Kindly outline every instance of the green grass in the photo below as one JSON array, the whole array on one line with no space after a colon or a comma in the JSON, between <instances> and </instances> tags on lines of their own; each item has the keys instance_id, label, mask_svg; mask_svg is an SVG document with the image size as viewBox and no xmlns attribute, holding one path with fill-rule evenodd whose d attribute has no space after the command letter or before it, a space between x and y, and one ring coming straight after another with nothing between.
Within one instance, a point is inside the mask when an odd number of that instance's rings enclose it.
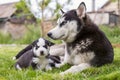
<instances>
[{"instance_id":1,"label":"green grass","mask_svg":"<svg viewBox=\"0 0 120 80\"><path fill-rule=\"evenodd\" d=\"M120 28L117 27L111 28L107 26L100 26L100 28L106 35L110 41L111 43L115 43L116 45L116 43L120 43Z\"/></svg>"},{"instance_id":2,"label":"green grass","mask_svg":"<svg viewBox=\"0 0 120 80\"><path fill-rule=\"evenodd\" d=\"M18 45L16 46L0 46L0 80L120 80L120 50L119 48L115 48L114 50L115 54L114 61L112 64L110 64L97 68L91 68L83 71L79 73L72 75L73 74L69 74L64 77L59 76L59 74L60 72L65 70L69 68L70 66L71 65L66 65L59 69L56 69L56 68L51 71L43 72L39 71L35 71L30 68L22 71L17 71L12 65L16 62L12 60L12 57L16 55L21 49L25 47L26 46L22 46Z\"/></svg>"}]
</instances>

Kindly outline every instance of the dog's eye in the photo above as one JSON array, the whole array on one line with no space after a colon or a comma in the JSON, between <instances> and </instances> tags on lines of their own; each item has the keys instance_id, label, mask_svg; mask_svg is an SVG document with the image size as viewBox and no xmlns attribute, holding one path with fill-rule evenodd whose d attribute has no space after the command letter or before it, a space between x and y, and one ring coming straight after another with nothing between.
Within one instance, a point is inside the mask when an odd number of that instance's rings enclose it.
<instances>
[{"instance_id":1,"label":"dog's eye","mask_svg":"<svg viewBox=\"0 0 120 80\"><path fill-rule=\"evenodd\" d=\"M42 46L47 49L47 45Z\"/></svg>"},{"instance_id":2,"label":"dog's eye","mask_svg":"<svg viewBox=\"0 0 120 80\"><path fill-rule=\"evenodd\" d=\"M61 26L65 25L67 22L68 21L64 21L59 25Z\"/></svg>"},{"instance_id":3,"label":"dog's eye","mask_svg":"<svg viewBox=\"0 0 120 80\"><path fill-rule=\"evenodd\" d=\"M40 46L36 45L36 49L40 48L38 47Z\"/></svg>"}]
</instances>

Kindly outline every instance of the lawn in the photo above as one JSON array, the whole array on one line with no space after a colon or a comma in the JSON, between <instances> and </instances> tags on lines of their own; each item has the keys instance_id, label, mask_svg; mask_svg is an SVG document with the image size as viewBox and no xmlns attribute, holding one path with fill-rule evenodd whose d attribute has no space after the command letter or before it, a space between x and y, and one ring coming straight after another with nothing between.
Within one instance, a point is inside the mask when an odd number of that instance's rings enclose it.
<instances>
[{"instance_id":1,"label":"lawn","mask_svg":"<svg viewBox=\"0 0 120 80\"><path fill-rule=\"evenodd\" d=\"M65 75L65 77L61 77L59 74L60 72L65 70L69 68L71 66L66 64L66 65L59 69L56 68L51 71L43 72L39 71L35 71L30 68L22 71L17 71L13 66L15 62L15 61L12 60L12 57L16 55L19 51L25 47L26 46L18 45L21 44L26 44L30 43L36 39L39 38L40 34L38 28L36 32L36 30L34 30L31 32L33 33L29 32L28 33L25 37L20 40L16 40L16 41L10 38L12 37L8 36L10 35L6 36L0 34L0 44L17 44L16 46L12 45L13 46L0 46L0 76L0 80L120 80L120 47L114 47L114 51L115 55L114 60L112 64L110 64L97 68L91 68L78 73L73 75L71 74ZM112 44L120 44L120 29L116 27L117 28L109 28L106 26L101 26L100 29L105 32L106 35ZM57 43L60 43L58 40Z\"/></svg>"},{"instance_id":2,"label":"lawn","mask_svg":"<svg viewBox=\"0 0 120 80\"><path fill-rule=\"evenodd\" d=\"M12 57L16 55L21 49L25 47L25 46L18 45L16 46L0 46L0 63L1 61L0 66L0 80L120 80L120 48L114 48L115 55L114 60L115 61L111 64L107 65L97 68L91 68L83 71L79 73L72 75L73 74L69 74L64 77L59 76L59 72L63 71L70 67L70 65L66 65L59 69L56 69L58 68L52 70L52 71L43 72L39 71L35 71L30 68L22 71L17 71L12 65L16 62L12 60Z\"/></svg>"}]
</instances>

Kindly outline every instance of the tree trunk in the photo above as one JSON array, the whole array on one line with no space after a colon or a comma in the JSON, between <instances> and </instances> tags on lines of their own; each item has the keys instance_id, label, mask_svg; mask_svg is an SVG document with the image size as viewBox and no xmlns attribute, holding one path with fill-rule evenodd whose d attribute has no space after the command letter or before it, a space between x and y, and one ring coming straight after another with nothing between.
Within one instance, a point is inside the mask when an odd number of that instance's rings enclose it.
<instances>
[{"instance_id":1,"label":"tree trunk","mask_svg":"<svg viewBox=\"0 0 120 80\"><path fill-rule=\"evenodd\" d=\"M41 26L41 37L44 37L44 24L43 26L44 22L44 0L42 2L42 8L41 6L42 12L40 13L42 13Z\"/></svg>"},{"instance_id":2,"label":"tree trunk","mask_svg":"<svg viewBox=\"0 0 120 80\"><path fill-rule=\"evenodd\" d=\"M118 13L119 17L118 22L118 27L120 27L120 0L118 0Z\"/></svg>"}]
</instances>

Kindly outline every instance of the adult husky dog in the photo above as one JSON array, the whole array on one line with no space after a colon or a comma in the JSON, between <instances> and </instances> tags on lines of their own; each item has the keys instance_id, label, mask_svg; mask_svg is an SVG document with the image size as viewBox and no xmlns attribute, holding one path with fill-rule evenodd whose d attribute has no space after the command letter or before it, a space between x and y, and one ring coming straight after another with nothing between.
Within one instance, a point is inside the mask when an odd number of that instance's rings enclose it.
<instances>
[{"instance_id":1,"label":"adult husky dog","mask_svg":"<svg viewBox=\"0 0 120 80\"><path fill-rule=\"evenodd\" d=\"M64 65L66 63L68 63L72 65L72 67L65 71L60 74L75 73L76 73L88 68L90 68L92 66L96 66L98 67L112 62L114 58L113 48L112 48L111 44L107 38L106 37L104 33L91 21L89 17L86 13L86 7L84 2L82 2L77 9L71 10L65 13L63 11L63 14L58 21L58 26L53 29L49 31L47 35L51 38L56 40L57 39L62 40L66 43L65 47L65 51L64 60L62 64L59 64L56 66L60 67Z\"/></svg>"}]
</instances>

